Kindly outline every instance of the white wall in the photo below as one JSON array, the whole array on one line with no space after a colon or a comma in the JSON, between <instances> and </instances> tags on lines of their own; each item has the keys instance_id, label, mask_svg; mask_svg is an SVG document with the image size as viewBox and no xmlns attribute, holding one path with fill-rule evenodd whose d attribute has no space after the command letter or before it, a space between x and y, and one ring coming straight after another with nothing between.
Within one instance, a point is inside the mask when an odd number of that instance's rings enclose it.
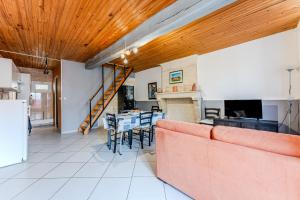
<instances>
[{"instance_id":1,"label":"white wall","mask_svg":"<svg viewBox=\"0 0 300 200\"><path fill-rule=\"evenodd\" d=\"M299 66L300 64L300 20L296 29L297 33L297 37L298 51L298 60ZM297 67L299 68L300 66L299 67L298 65Z\"/></svg>"},{"instance_id":2,"label":"white wall","mask_svg":"<svg viewBox=\"0 0 300 200\"><path fill-rule=\"evenodd\" d=\"M197 55L193 55L191 56L185 57L161 64L162 70L162 87L165 93L166 92L171 92L173 86L181 87L182 90L189 90L188 87L191 89L193 84L195 83L196 85L197 81ZM177 71L178 70L183 70L183 83L171 84L169 82L169 73L173 71Z\"/></svg>"},{"instance_id":3,"label":"white wall","mask_svg":"<svg viewBox=\"0 0 300 200\"><path fill-rule=\"evenodd\" d=\"M191 84L195 79L205 101L202 107L219 107L223 109L223 99L255 99L253 98L263 99L263 105L264 119L282 121L287 111L288 83L288 73L285 68L292 67L300 67L300 25L298 28L259 39L217 51L202 55L196 55L161 64L163 73L162 88L171 86L168 83L168 71L163 67L169 67L175 69L183 68L183 73L184 81L188 80ZM139 72L138 80L136 84L136 97L144 96L140 100L144 100L147 94L147 90L146 86L148 82L143 80L149 78L159 80L162 74L158 70L156 74L150 70ZM293 97L300 99L300 71L293 71ZM294 103L292 118L297 120L296 113L298 104ZM296 124L296 120L292 127L297 130Z\"/></svg>"},{"instance_id":4,"label":"white wall","mask_svg":"<svg viewBox=\"0 0 300 200\"><path fill-rule=\"evenodd\" d=\"M197 55L193 55L187 57L160 64L160 67L156 67L139 72L135 73L135 101L150 101L148 98L148 83L157 82L159 88L166 92L171 92L173 86L184 87L187 91L187 87L191 89L193 84L197 82ZM173 71L177 71L178 70L183 70L183 83L173 84L169 84L169 73Z\"/></svg>"},{"instance_id":5,"label":"white wall","mask_svg":"<svg viewBox=\"0 0 300 200\"><path fill-rule=\"evenodd\" d=\"M149 69L139 72L135 73L135 88L134 93L136 102L137 101L150 101L148 98L148 83L155 82L157 82L157 87L160 88L161 88L161 67L156 67L154 68Z\"/></svg>"},{"instance_id":6,"label":"white wall","mask_svg":"<svg viewBox=\"0 0 300 200\"><path fill-rule=\"evenodd\" d=\"M101 83L101 68L97 68L90 70L85 70L85 64L77 62L62 60L61 65L62 87L62 124L61 133L67 133L76 132L78 129L81 123L85 118L89 112L89 99L92 94L97 90Z\"/></svg>"},{"instance_id":7,"label":"white wall","mask_svg":"<svg viewBox=\"0 0 300 200\"><path fill-rule=\"evenodd\" d=\"M276 100L287 99L288 95L288 74L285 69L292 66L295 67L299 65L298 49L297 44L297 32L295 28L294 30L284 32L242 44L203 55L198 56L198 82L204 99L209 100L236 99L253 99L255 98L267 100ZM293 75L293 95L300 98L300 74L298 70Z\"/></svg>"}]
</instances>

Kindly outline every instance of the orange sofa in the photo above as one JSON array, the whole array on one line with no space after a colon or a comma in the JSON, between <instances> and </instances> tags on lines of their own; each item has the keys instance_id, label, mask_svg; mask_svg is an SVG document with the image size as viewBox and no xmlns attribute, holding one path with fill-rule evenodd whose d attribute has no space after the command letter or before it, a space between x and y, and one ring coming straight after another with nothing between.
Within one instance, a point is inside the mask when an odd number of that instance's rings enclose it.
<instances>
[{"instance_id":1,"label":"orange sofa","mask_svg":"<svg viewBox=\"0 0 300 200\"><path fill-rule=\"evenodd\" d=\"M180 190L196 200L300 200L300 136L287 135L269 132L220 126L214 127L210 126L165 120L157 121L156 136L157 166L157 177Z\"/></svg>"}]
</instances>

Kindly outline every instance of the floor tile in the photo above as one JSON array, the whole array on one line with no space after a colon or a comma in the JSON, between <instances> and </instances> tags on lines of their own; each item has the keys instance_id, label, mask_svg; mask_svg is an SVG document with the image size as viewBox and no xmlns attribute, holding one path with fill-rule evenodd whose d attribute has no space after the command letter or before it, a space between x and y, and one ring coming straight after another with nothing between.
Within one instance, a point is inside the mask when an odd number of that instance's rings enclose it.
<instances>
[{"instance_id":1,"label":"floor tile","mask_svg":"<svg viewBox=\"0 0 300 200\"><path fill-rule=\"evenodd\" d=\"M52 155L44 160L42 161L45 162L63 162L69 158L75 153L73 152L60 152L56 153Z\"/></svg>"},{"instance_id":2,"label":"floor tile","mask_svg":"<svg viewBox=\"0 0 300 200\"><path fill-rule=\"evenodd\" d=\"M40 180L36 182L33 184L23 192L16 197L15 199L18 200L47 200L53 196L67 181L69 179L40 179Z\"/></svg>"},{"instance_id":3,"label":"floor tile","mask_svg":"<svg viewBox=\"0 0 300 200\"><path fill-rule=\"evenodd\" d=\"M104 175L104 177L131 177L133 172L135 162L112 162L107 170Z\"/></svg>"},{"instance_id":4,"label":"floor tile","mask_svg":"<svg viewBox=\"0 0 300 200\"><path fill-rule=\"evenodd\" d=\"M33 163L40 162L48 157L54 153L31 153L28 155L28 159L27 162Z\"/></svg>"},{"instance_id":5,"label":"floor tile","mask_svg":"<svg viewBox=\"0 0 300 200\"><path fill-rule=\"evenodd\" d=\"M71 177L85 164L83 163L63 163L59 165L45 176L45 178L60 178Z\"/></svg>"},{"instance_id":6,"label":"floor tile","mask_svg":"<svg viewBox=\"0 0 300 200\"><path fill-rule=\"evenodd\" d=\"M122 152L122 155L121 155L118 153L116 153L115 158L114 156L113 162L135 162L137 157L137 152Z\"/></svg>"},{"instance_id":7,"label":"floor tile","mask_svg":"<svg viewBox=\"0 0 300 200\"><path fill-rule=\"evenodd\" d=\"M103 146L103 144L90 144L86 145L83 149L79 150L82 152L96 152L100 150Z\"/></svg>"},{"instance_id":8,"label":"floor tile","mask_svg":"<svg viewBox=\"0 0 300 200\"><path fill-rule=\"evenodd\" d=\"M63 148L59 151L62 152L78 152L86 146L88 144L80 143L78 144L72 144L69 146L65 148Z\"/></svg>"},{"instance_id":9,"label":"floor tile","mask_svg":"<svg viewBox=\"0 0 300 200\"><path fill-rule=\"evenodd\" d=\"M38 145L29 145L28 148L28 152L31 153L36 153L42 150L44 145L40 145L36 144Z\"/></svg>"},{"instance_id":10,"label":"floor tile","mask_svg":"<svg viewBox=\"0 0 300 200\"><path fill-rule=\"evenodd\" d=\"M140 151L155 151L156 149L155 142L153 142L152 141L151 146L145 145L144 143L144 149L141 149L140 147Z\"/></svg>"},{"instance_id":11,"label":"floor tile","mask_svg":"<svg viewBox=\"0 0 300 200\"><path fill-rule=\"evenodd\" d=\"M140 149L140 145L139 142L135 141L137 142L133 142L131 150L128 144L128 142L123 145L122 146L122 152L131 151L132 152L136 152Z\"/></svg>"},{"instance_id":12,"label":"floor tile","mask_svg":"<svg viewBox=\"0 0 300 200\"><path fill-rule=\"evenodd\" d=\"M102 129L93 129L89 135L84 135L77 133L65 135L56 134L50 129L39 128L37 133L34 127L32 135L29 138L29 149L30 147L29 161L23 165L15 166L8 168L0 168L0 187L10 180L25 180L24 184L36 178L43 178L23 189L23 192L16 197L19 199L37 199L41 200L46 199L86 199L90 196L90 199L120 200L131 199L165 199L166 196L164 190L163 183L154 177L156 168L155 142L149 147L145 144L144 149L140 149L140 145L138 141L134 141L132 149L129 149L127 144L123 145L122 156L107 149L106 142L106 132ZM168 196L168 200L173 199L184 199L185 195L171 187L166 186L166 192ZM7 179L13 176L21 179ZM22 183L19 188L22 189Z\"/></svg>"},{"instance_id":13,"label":"floor tile","mask_svg":"<svg viewBox=\"0 0 300 200\"><path fill-rule=\"evenodd\" d=\"M65 148L65 146L57 145L44 145L44 146L41 150L40 152L53 153L58 152L63 148Z\"/></svg>"},{"instance_id":14,"label":"floor tile","mask_svg":"<svg viewBox=\"0 0 300 200\"><path fill-rule=\"evenodd\" d=\"M112 161L115 155L116 154L114 154L111 152L104 152L98 151L100 152L96 152L94 153L89 161L90 162L108 162Z\"/></svg>"},{"instance_id":15,"label":"floor tile","mask_svg":"<svg viewBox=\"0 0 300 200\"><path fill-rule=\"evenodd\" d=\"M102 178L92 194L89 200L97 200L101 199L108 200L126 200L130 184L130 178Z\"/></svg>"},{"instance_id":16,"label":"floor tile","mask_svg":"<svg viewBox=\"0 0 300 200\"><path fill-rule=\"evenodd\" d=\"M7 179L0 179L0 184L4 183Z\"/></svg>"},{"instance_id":17,"label":"floor tile","mask_svg":"<svg viewBox=\"0 0 300 200\"><path fill-rule=\"evenodd\" d=\"M112 149L114 148L109 149L107 145L103 145L103 147L99 150L102 152L112 152Z\"/></svg>"},{"instance_id":18,"label":"floor tile","mask_svg":"<svg viewBox=\"0 0 300 200\"><path fill-rule=\"evenodd\" d=\"M193 199L189 197L183 193L171 186L167 184L164 184L165 188L165 191L167 200L191 200Z\"/></svg>"},{"instance_id":19,"label":"floor tile","mask_svg":"<svg viewBox=\"0 0 300 200\"><path fill-rule=\"evenodd\" d=\"M156 161L156 154L154 152L150 151L139 151L138 154L137 158L137 162L143 161L152 162Z\"/></svg>"},{"instance_id":20,"label":"floor tile","mask_svg":"<svg viewBox=\"0 0 300 200\"><path fill-rule=\"evenodd\" d=\"M50 171L55 168L58 164L59 163L39 163L27 169L16 176L14 177L17 178L40 178L47 174Z\"/></svg>"},{"instance_id":21,"label":"floor tile","mask_svg":"<svg viewBox=\"0 0 300 200\"><path fill-rule=\"evenodd\" d=\"M165 200L165 196L163 183L161 181L154 177L133 177L132 180L129 192L128 197L129 200L141 200L139 199L148 200Z\"/></svg>"},{"instance_id":22,"label":"floor tile","mask_svg":"<svg viewBox=\"0 0 300 200\"><path fill-rule=\"evenodd\" d=\"M136 162L134 170L133 176L155 176L156 172L156 162Z\"/></svg>"},{"instance_id":23,"label":"floor tile","mask_svg":"<svg viewBox=\"0 0 300 200\"><path fill-rule=\"evenodd\" d=\"M67 182L55 195L51 200L83 200L88 198L91 192L92 192L99 180L98 178L73 178Z\"/></svg>"},{"instance_id":24,"label":"floor tile","mask_svg":"<svg viewBox=\"0 0 300 200\"><path fill-rule=\"evenodd\" d=\"M17 164L5 167L0 168L0 178L9 178L14 176L19 173L20 173L25 170L28 169L28 168L33 166L35 164L27 163L20 163L22 164Z\"/></svg>"},{"instance_id":25,"label":"floor tile","mask_svg":"<svg viewBox=\"0 0 300 200\"><path fill-rule=\"evenodd\" d=\"M105 171L109 165L109 163L101 162L103 163L87 163L73 176L76 177L102 177Z\"/></svg>"},{"instance_id":26,"label":"floor tile","mask_svg":"<svg viewBox=\"0 0 300 200\"><path fill-rule=\"evenodd\" d=\"M0 189L1 199L10 199L18 194L24 190L29 186L39 179L10 179L4 183L0 185Z\"/></svg>"},{"instance_id":27,"label":"floor tile","mask_svg":"<svg viewBox=\"0 0 300 200\"><path fill-rule=\"evenodd\" d=\"M85 162L90 161L88 160L92 157L93 153L89 152L78 152L74 154L64 162Z\"/></svg>"},{"instance_id":28,"label":"floor tile","mask_svg":"<svg viewBox=\"0 0 300 200\"><path fill-rule=\"evenodd\" d=\"M102 145L106 144L107 140L106 142L106 137L105 139L96 137L95 137L91 138L91 139L89 143L89 145L95 144L96 145Z\"/></svg>"}]
</instances>

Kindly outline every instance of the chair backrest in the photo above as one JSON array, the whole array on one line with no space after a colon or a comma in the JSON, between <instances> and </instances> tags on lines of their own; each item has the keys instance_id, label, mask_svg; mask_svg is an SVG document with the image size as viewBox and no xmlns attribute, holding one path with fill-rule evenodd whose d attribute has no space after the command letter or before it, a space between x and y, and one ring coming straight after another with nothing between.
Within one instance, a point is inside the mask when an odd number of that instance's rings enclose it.
<instances>
[{"instance_id":1,"label":"chair backrest","mask_svg":"<svg viewBox=\"0 0 300 200\"><path fill-rule=\"evenodd\" d=\"M140 126L144 127L148 127L149 125L149 128L152 124L152 120L153 112L141 112L140 115Z\"/></svg>"},{"instance_id":2,"label":"chair backrest","mask_svg":"<svg viewBox=\"0 0 300 200\"><path fill-rule=\"evenodd\" d=\"M220 108L205 108L205 118L208 119L213 119L220 118Z\"/></svg>"},{"instance_id":3,"label":"chair backrest","mask_svg":"<svg viewBox=\"0 0 300 200\"><path fill-rule=\"evenodd\" d=\"M162 110L158 107L160 106L152 106L151 111L154 112L161 112Z\"/></svg>"},{"instance_id":4,"label":"chair backrest","mask_svg":"<svg viewBox=\"0 0 300 200\"><path fill-rule=\"evenodd\" d=\"M116 115L114 114L106 113L106 117L108 125L109 128L112 129L116 130L117 128Z\"/></svg>"},{"instance_id":5,"label":"chair backrest","mask_svg":"<svg viewBox=\"0 0 300 200\"><path fill-rule=\"evenodd\" d=\"M129 110L123 110L119 112L122 114L129 113L131 111Z\"/></svg>"}]
</instances>

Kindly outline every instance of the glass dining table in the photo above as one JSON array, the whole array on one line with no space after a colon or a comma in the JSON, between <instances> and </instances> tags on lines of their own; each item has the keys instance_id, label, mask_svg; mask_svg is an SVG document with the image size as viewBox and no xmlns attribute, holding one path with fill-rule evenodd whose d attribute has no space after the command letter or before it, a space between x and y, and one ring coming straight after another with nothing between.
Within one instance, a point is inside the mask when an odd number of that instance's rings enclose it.
<instances>
[{"instance_id":1,"label":"glass dining table","mask_svg":"<svg viewBox=\"0 0 300 200\"><path fill-rule=\"evenodd\" d=\"M121 133L121 140L119 141L123 141L122 140L124 133L128 133L129 146L131 150L132 146L132 130L140 127L140 112L145 112L143 111L133 111L131 112L116 114L116 124L117 130L114 130L118 133ZM152 126L155 126L157 121L163 119L165 119L165 113L161 112L153 112L152 119ZM108 124L106 117L103 117L104 130L105 129L111 132L111 130ZM121 142L120 143L120 147L119 150L121 154L122 145L122 142Z\"/></svg>"}]
</instances>

